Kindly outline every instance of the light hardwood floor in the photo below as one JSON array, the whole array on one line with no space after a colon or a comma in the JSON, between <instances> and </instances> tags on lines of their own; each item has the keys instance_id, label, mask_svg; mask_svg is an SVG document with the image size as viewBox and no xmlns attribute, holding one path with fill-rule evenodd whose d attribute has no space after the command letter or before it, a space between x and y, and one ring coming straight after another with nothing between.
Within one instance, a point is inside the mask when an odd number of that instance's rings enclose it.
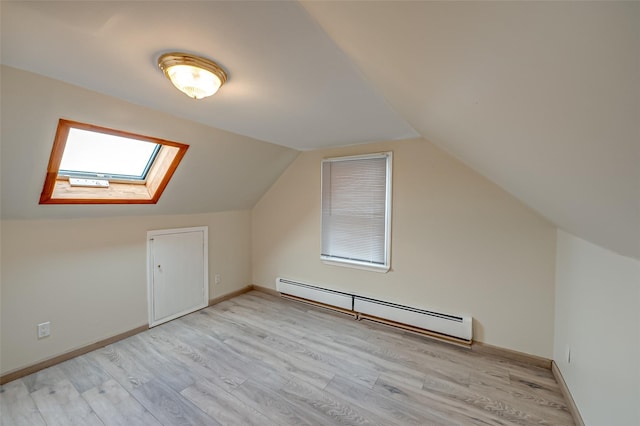
<instances>
[{"instance_id":1,"label":"light hardwood floor","mask_svg":"<svg viewBox=\"0 0 640 426\"><path fill-rule=\"evenodd\" d=\"M558 386L549 370L474 352L379 324L355 321L352 317L253 291L2 386L0 397L2 425L261 425L324 425L347 424L412 425L572 425L572 420Z\"/></svg>"}]
</instances>

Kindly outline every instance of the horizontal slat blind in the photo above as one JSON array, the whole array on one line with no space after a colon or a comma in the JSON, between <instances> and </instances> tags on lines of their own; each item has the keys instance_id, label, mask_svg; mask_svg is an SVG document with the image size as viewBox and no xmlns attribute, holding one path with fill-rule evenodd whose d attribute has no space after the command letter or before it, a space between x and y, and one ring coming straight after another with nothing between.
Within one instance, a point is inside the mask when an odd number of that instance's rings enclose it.
<instances>
[{"instance_id":1,"label":"horizontal slat blind","mask_svg":"<svg viewBox=\"0 0 640 426\"><path fill-rule=\"evenodd\" d=\"M345 260L368 263L374 265L382 265L386 264L387 188L387 156L379 155L369 158L363 158L327 160L323 161L322 204L322 257L337 260Z\"/></svg>"}]
</instances>

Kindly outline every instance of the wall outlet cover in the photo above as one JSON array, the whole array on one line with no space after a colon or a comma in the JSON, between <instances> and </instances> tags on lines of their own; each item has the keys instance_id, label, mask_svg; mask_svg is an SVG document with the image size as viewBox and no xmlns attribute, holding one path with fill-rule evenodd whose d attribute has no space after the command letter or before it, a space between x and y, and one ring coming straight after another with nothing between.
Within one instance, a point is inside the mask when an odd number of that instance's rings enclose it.
<instances>
[{"instance_id":1,"label":"wall outlet cover","mask_svg":"<svg viewBox=\"0 0 640 426\"><path fill-rule=\"evenodd\" d=\"M49 322L46 322L38 324L37 328L38 332L38 338L40 339L46 337L50 335L50 327L51 323Z\"/></svg>"}]
</instances>

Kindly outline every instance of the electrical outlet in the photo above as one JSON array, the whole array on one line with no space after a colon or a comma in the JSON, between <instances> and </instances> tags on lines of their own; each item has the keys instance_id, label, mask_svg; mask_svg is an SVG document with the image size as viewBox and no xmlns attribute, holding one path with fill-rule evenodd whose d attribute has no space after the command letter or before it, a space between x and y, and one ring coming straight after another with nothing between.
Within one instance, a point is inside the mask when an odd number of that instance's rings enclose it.
<instances>
[{"instance_id":1,"label":"electrical outlet","mask_svg":"<svg viewBox=\"0 0 640 426\"><path fill-rule=\"evenodd\" d=\"M216 285L220 285L221 283L221 275L219 274L215 274L214 279L215 286Z\"/></svg>"},{"instance_id":2,"label":"electrical outlet","mask_svg":"<svg viewBox=\"0 0 640 426\"><path fill-rule=\"evenodd\" d=\"M37 327L38 333L38 339L44 338L45 337L50 336L50 328L51 324L49 321L40 324L39 323Z\"/></svg>"}]
</instances>

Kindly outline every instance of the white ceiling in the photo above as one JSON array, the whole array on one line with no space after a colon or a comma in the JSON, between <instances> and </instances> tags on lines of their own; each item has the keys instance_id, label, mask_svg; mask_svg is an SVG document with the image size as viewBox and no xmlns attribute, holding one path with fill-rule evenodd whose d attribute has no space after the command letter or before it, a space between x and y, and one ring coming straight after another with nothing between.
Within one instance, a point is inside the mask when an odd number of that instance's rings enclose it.
<instances>
[{"instance_id":1,"label":"white ceiling","mask_svg":"<svg viewBox=\"0 0 640 426\"><path fill-rule=\"evenodd\" d=\"M365 80L355 66L297 2L215 2L112 1L108 2L78 1L12 2L2 1L2 64L31 71L219 128L266 141L303 150L388 139L405 139L419 136ZM215 60L227 70L230 79L215 96L198 102L186 97L171 86L157 66L157 57L170 51L192 52Z\"/></svg>"},{"instance_id":2,"label":"white ceiling","mask_svg":"<svg viewBox=\"0 0 640 426\"><path fill-rule=\"evenodd\" d=\"M640 257L640 2L253 2L2 2L2 63L44 75L222 129L301 150L358 143L423 136L461 159L565 230L627 256ZM172 50L187 50L216 60L228 70L230 79L217 95L200 102L192 101L171 87L154 63L159 54Z\"/></svg>"}]
</instances>

